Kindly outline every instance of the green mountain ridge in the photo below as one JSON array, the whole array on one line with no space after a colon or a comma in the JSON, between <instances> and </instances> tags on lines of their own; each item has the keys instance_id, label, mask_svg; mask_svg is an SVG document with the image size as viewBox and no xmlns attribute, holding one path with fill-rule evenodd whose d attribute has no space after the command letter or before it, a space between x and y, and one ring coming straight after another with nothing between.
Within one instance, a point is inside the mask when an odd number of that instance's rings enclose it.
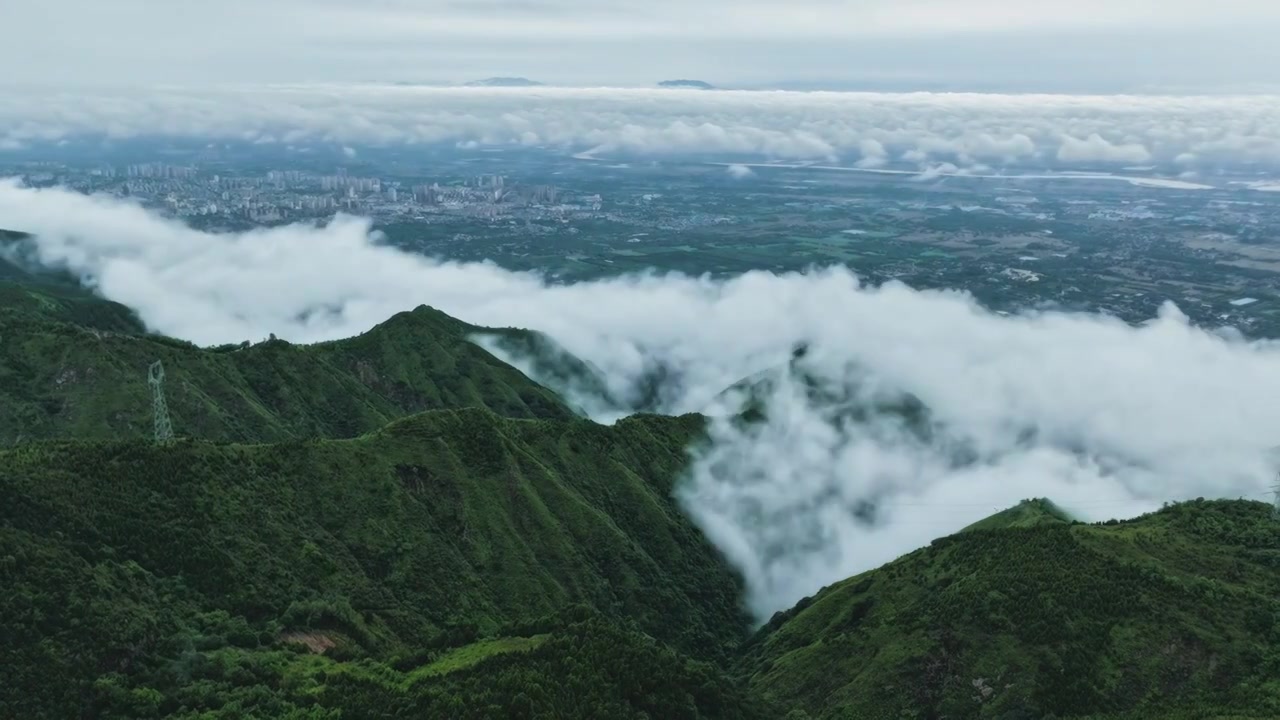
<instances>
[{"instance_id":1,"label":"green mountain ridge","mask_svg":"<svg viewBox=\"0 0 1280 720\"><path fill-rule=\"evenodd\" d=\"M508 417L569 419L575 415L558 396L469 341L467 336L484 331L425 307L396 316L356 338L313 345L294 345L280 340L205 349L159 336L107 331L19 311L0 310L0 382L0 440L11 443L21 440L69 437L95 439L150 436L152 425L152 399L146 370L153 361L162 361L166 374L164 392L177 434L223 441L260 442L310 436L353 437L410 414L436 408L485 407Z\"/></svg>"},{"instance_id":2,"label":"green mountain ridge","mask_svg":"<svg viewBox=\"0 0 1280 720\"><path fill-rule=\"evenodd\" d=\"M101 331L138 334L145 334L145 328L132 310L123 305L103 299L81 285L78 279L65 273L31 267L23 261L24 249L21 244L31 236L23 233L0 229L0 308L48 320L71 323Z\"/></svg>"},{"instance_id":3,"label":"green mountain ridge","mask_svg":"<svg viewBox=\"0 0 1280 720\"><path fill-rule=\"evenodd\" d=\"M568 419L576 415L556 393L532 381L521 372L475 344L478 337L500 337L515 350L539 351L542 372L564 367L579 373L575 360L544 336L513 328L496 329L473 326L426 306L400 313L357 337L311 345L296 345L277 339L207 348L149 333L129 308L101 298L64 273L30 268L22 259L25 234L0 229L0 248L9 251L0 260L0 445L49 438L116 439L152 435L152 401L146 373L153 362L162 361L166 372L165 397L178 435L231 442L273 442L299 437L352 437L378 429L394 419L435 408L484 407L508 417Z\"/></svg>"},{"instance_id":4,"label":"green mountain ridge","mask_svg":"<svg viewBox=\"0 0 1280 720\"><path fill-rule=\"evenodd\" d=\"M1091 525L1067 522L1040 502L1025 503L878 569L833 585L770 621L746 648L738 668L763 697L816 718L1028 718L1061 717L1128 718L1280 717L1280 527L1267 504L1248 501L1192 501L1132 520Z\"/></svg>"},{"instance_id":5,"label":"green mountain ridge","mask_svg":"<svg viewBox=\"0 0 1280 720\"><path fill-rule=\"evenodd\" d=\"M1067 523L1073 522L1073 517L1046 498L1037 498L1023 501L1016 505L963 528L960 532L968 532L980 530L1027 527Z\"/></svg>"}]
</instances>

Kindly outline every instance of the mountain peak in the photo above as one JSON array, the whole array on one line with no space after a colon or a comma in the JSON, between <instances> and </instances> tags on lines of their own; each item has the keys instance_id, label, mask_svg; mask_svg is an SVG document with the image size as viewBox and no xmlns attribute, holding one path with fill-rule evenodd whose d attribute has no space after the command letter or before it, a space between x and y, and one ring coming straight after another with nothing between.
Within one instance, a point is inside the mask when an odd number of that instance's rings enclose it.
<instances>
[{"instance_id":1,"label":"mountain peak","mask_svg":"<svg viewBox=\"0 0 1280 720\"><path fill-rule=\"evenodd\" d=\"M1028 527L1056 524L1070 524L1073 520L1070 515L1046 498L1025 499L1014 506L965 527L961 532L1007 528Z\"/></svg>"},{"instance_id":2,"label":"mountain peak","mask_svg":"<svg viewBox=\"0 0 1280 720\"><path fill-rule=\"evenodd\" d=\"M673 80L665 80L658 83L658 87L669 88L684 88L710 90L716 88L711 84L701 80L685 79L675 79Z\"/></svg>"},{"instance_id":3,"label":"mountain peak","mask_svg":"<svg viewBox=\"0 0 1280 720\"><path fill-rule=\"evenodd\" d=\"M545 85L543 83L522 77L492 77L479 80L471 81L464 84L468 87L533 87Z\"/></svg>"}]
</instances>

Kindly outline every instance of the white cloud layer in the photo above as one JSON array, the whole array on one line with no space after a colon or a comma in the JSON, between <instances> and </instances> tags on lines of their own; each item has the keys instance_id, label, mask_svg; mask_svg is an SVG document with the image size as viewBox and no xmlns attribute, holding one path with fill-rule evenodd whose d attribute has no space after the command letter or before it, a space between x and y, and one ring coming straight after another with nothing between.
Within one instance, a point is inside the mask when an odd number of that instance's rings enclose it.
<instances>
[{"instance_id":1,"label":"white cloud layer","mask_svg":"<svg viewBox=\"0 0 1280 720\"><path fill-rule=\"evenodd\" d=\"M115 138L158 136L290 144L322 141L343 146L467 143L641 154L714 153L785 159L839 161L871 168L898 161L927 167L945 161L960 167L1081 167L1113 164L1156 163L1183 170L1280 168L1280 96L1086 96L911 93L829 93L543 88L442 88L350 85L346 86L285 86L193 91L170 90L143 94L91 92L12 91L0 94L0 148L88 135Z\"/></svg>"},{"instance_id":2,"label":"white cloud layer","mask_svg":"<svg viewBox=\"0 0 1280 720\"><path fill-rule=\"evenodd\" d=\"M1151 153L1142 142L1112 143L1097 133L1091 133L1088 138L1082 140L1069 136L1064 137L1057 155L1058 160L1067 163L1130 163L1137 164L1149 162L1152 158Z\"/></svg>"},{"instance_id":3,"label":"white cloud layer","mask_svg":"<svg viewBox=\"0 0 1280 720\"><path fill-rule=\"evenodd\" d=\"M775 374L765 423L751 426L716 420L710 444L698 450L679 496L688 511L747 578L750 608L762 618L827 584L889 559L1024 498L1046 495L1088 520L1130 515L1155 508L1163 500L1202 496L1261 496L1274 474L1272 450L1280 435L1280 347L1193 328L1172 305L1141 328L1093 315L1050 313L1006 317L987 312L962 293L912 290L903 286L864 287L844 269L782 276L756 272L723 282L672 275L622 278L563 286L489 265L441 263L377 244L366 221L343 217L322 228L295 226L221 236L195 231L119 201L0 182L0 225L38 234L29 251L45 265L69 268L110 298L135 308L150 328L205 344L276 336L313 342L357 333L422 302L476 324L540 329L607 373L616 390L623 391L662 365L674 379L662 409L678 413L717 407L721 390L751 374L785 366L797 342L810 344L797 369L864 409L879 399L912 393L931 411L928 435L913 434L890 412L854 424L840 420L839 403L814 400L787 373ZM874 520L858 520L859 506L878 502Z\"/></svg>"}]
</instances>

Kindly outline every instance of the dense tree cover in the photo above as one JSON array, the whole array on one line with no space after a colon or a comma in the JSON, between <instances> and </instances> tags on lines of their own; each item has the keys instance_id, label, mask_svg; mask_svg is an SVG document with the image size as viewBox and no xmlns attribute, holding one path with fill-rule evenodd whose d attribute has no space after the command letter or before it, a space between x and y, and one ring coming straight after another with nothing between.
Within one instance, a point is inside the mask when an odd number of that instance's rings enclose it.
<instances>
[{"instance_id":1,"label":"dense tree cover","mask_svg":"<svg viewBox=\"0 0 1280 720\"><path fill-rule=\"evenodd\" d=\"M0 599L0 665L12 676L0 685L0 696L23 717L66 717L81 707L94 678L106 671L126 672L141 658L178 662L211 635L238 647L255 648L284 633L315 629L332 634L337 652L383 659L412 651L431 638L452 633L489 633L508 622L536 617L574 603L586 603L608 617L633 619L641 630L703 660L724 659L745 632L738 580L671 501L672 482L685 462L685 446L703 430L701 418L636 417L607 428L585 421L511 420L479 408L419 414L360 439L243 446L184 440L162 447L143 442L55 442L23 444L0 454L0 569L7 591Z\"/></svg>"},{"instance_id":2,"label":"dense tree cover","mask_svg":"<svg viewBox=\"0 0 1280 720\"><path fill-rule=\"evenodd\" d=\"M813 717L901 718L1182 717L1280 717L1280 525L1266 504L1246 501L1199 501L1179 504L1136 520L1096 525L1062 522L1057 518L1028 523L1028 510L1005 514L1005 527L995 521L944 539L875 571L839 583L774 618L749 644L739 665L755 689L774 701L796 705Z\"/></svg>"},{"instance_id":3,"label":"dense tree cover","mask_svg":"<svg viewBox=\"0 0 1280 720\"><path fill-rule=\"evenodd\" d=\"M130 673L109 673L96 680L88 692L87 711L101 718L225 718L264 717L315 718L666 718L771 718L761 705L711 664L692 660L622 622L605 620L583 607L538 621L537 635L499 635L454 647L442 646L394 661L315 655L297 643L235 644L223 638L205 635L177 661L143 662Z\"/></svg>"},{"instance_id":4,"label":"dense tree cover","mask_svg":"<svg viewBox=\"0 0 1280 720\"><path fill-rule=\"evenodd\" d=\"M365 334L346 340L301 347L280 340L208 349L157 336L109 330L12 308L0 312L0 444L43 438L113 439L149 436L152 426L151 392L146 380L148 365L161 359L166 369L165 393L177 434L193 437L244 442L278 441L296 437L351 437L376 429L394 419L422 410L476 406L510 417L572 418L573 414L557 396L471 342L468 338L480 330L426 307L394 317ZM0 284L0 292L34 293L30 285ZM112 305L98 301L85 304L99 314Z\"/></svg>"},{"instance_id":5,"label":"dense tree cover","mask_svg":"<svg viewBox=\"0 0 1280 720\"><path fill-rule=\"evenodd\" d=\"M72 323L102 331L133 333L143 333L144 328L133 312L125 306L102 299L83 287L77 279L64 272L47 270L26 261L24 252L27 248L21 244L26 234L0 229L0 307L43 319Z\"/></svg>"},{"instance_id":6,"label":"dense tree cover","mask_svg":"<svg viewBox=\"0 0 1280 720\"><path fill-rule=\"evenodd\" d=\"M349 682L330 683L323 698L347 711L348 716L486 718L774 718L709 663L692 661L633 630L593 618L552 634L548 640L531 651L499 654L468 672L450 673L403 694L387 692L387 683L352 675Z\"/></svg>"},{"instance_id":7,"label":"dense tree cover","mask_svg":"<svg viewBox=\"0 0 1280 720\"><path fill-rule=\"evenodd\" d=\"M331 630L341 651L381 658L409 651L442 632L491 632L503 623L539 616L574 603L586 603L608 617L633 619L641 630L703 659L724 659L747 628L739 606L740 582L670 500L672 484L685 460L685 447L702 429L701 418L636 417L607 428L585 421L510 420L481 409L421 413L361 439L244 446L182 440L164 447L141 442L68 442L23 444L0 454L0 569L8 591L0 600L0 665L14 675L0 690L33 717L44 707L51 717L74 714L93 678L108 669L125 671L139 657L181 658L193 633L210 633L250 648L286 631ZM201 629L202 618L220 618L217 629Z\"/></svg>"}]
</instances>

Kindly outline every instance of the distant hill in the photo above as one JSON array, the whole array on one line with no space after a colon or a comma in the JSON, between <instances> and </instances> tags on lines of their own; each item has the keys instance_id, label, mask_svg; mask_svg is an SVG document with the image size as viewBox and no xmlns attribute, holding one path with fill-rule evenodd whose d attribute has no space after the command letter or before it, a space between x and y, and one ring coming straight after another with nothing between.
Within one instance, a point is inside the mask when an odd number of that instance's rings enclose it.
<instances>
[{"instance_id":1,"label":"distant hill","mask_svg":"<svg viewBox=\"0 0 1280 720\"><path fill-rule=\"evenodd\" d=\"M545 85L543 83L520 77L493 77L485 79L467 82L464 86L471 87L532 87Z\"/></svg>"},{"instance_id":2,"label":"distant hill","mask_svg":"<svg viewBox=\"0 0 1280 720\"><path fill-rule=\"evenodd\" d=\"M1139 519L1096 525L1064 522L1051 506L1026 503L873 571L836 584L772 619L747 648L738 668L764 698L816 718L978 717L1003 718L1080 717L1133 718L1280 717L1280 527L1268 504L1246 501L1198 501L1178 504Z\"/></svg>"},{"instance_id":3,"label":"distant hill","mask_svg":"<svg viewBox=\"0 0 1280 720\"><path fill-rule=\"evenodd\" d=\"M709 83L700 80L680 79L674 80L665 80L658 83L658 87L671 88L686 88L710 90L716 88Z\"/></svg>"}]
</instances>

